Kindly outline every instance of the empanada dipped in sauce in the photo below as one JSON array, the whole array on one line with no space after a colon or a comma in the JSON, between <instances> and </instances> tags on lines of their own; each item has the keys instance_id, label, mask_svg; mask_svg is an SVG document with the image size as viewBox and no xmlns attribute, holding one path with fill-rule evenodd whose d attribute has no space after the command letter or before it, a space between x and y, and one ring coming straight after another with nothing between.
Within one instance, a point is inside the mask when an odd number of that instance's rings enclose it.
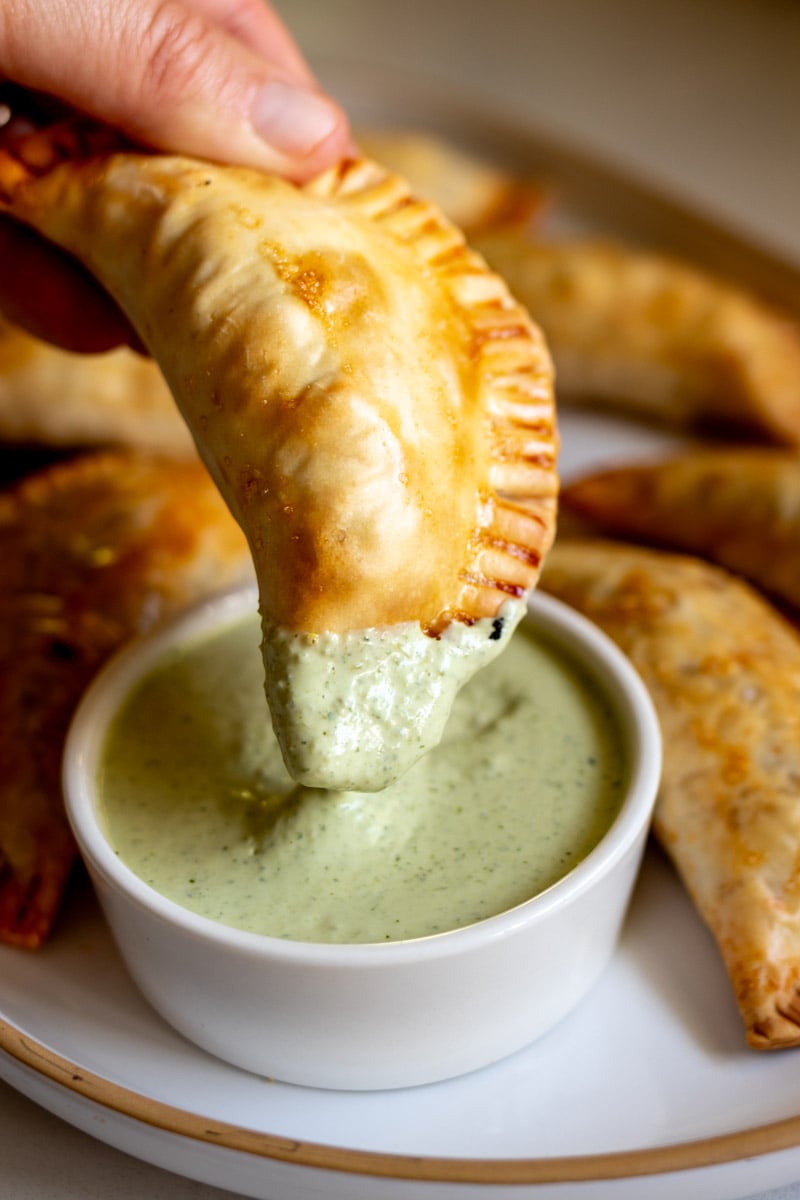
<instances>
[{"instance_id":1,"label":"empanada dipped in sauce","mask_svg":"<svg viewBox=\"0 0 800 1200\"><path fill-rule=\"evenodd\" d=\"M478 238L475 244L542 325L557 368L559 399L624 408L668 424L683 426L723 426L754 433L764 440L800 446L800 326L747 291L677 259L615 244L584 241L532 242L512 233L499 232Z\"/></svg>"},{"instance_id":2,"label":"empanada dipped in sauce","mask_svg":"<svg viewBox=\"0 0 800 1200\"><path fill-rule=\"evenodd\" d=\"M406 180L414 193L435 203L468 237L498 229L530 230L549 201L547 191L541 184L518 177L446 139L420 129L357 129L356 134L360 149L367 157L380 163Z\"/></svg>"},{"instance_id":3,"label":"empanada dipped in sauce","mask_svg":"<svg viewBox=\"0 0 800 1200\"><path fill-rule=\"evenodd\" d=\"M454 693L463 681L503 646L521 613L553 534L557 487L552 372L543 337L506 288L432 204L414 199L404 181L367 161L345 162L302 188L256 172L168 156L105 151L102 129L73 125L0 150L0 204L76 256L112 294L160 366L209 468L249 541L259 582L268 699L288 768L297 780L315 786L368 790L383 787L439 740Z\"/></svg>"},{"instance_id":4,"label":"empanada dipped in sauce","mask_svg":"<svg viewBox=\"0 0 800 1200\"><path fill-rule=\"evenodd\" d=\"M573 481L561 492L564 510L581 518L597 532L698 554L747 578L782 603L800 610L800 453L780 448L729 447L709 449L698 448L660 461L639 463L606 470Z\"/></svg>"},{"instance_id":5,"label":"empanada dipped in sauce","mask_svg":"<svg viewBox=\"0 0 800 1200\"><path fill-rule=\"evenodd\" d=\"M655 831L717 941L729 975L750 1046L773 1049L800 1043L800 637L758 592L720 568L690 557L599 540L567 539L556 544L543 573L542 586L601 626L629 656L649 688L657 710L666 746L661 787L655 811Z\"/></svg>"},{"instance_id":6,"label":"empanada dipped in sauce","mask_svg":"<svg viewBox=\"0 0 800 1200\"><path fill-rule=\"evenodd\" d=\"M154 361L123 347L99 354L74 353L55 347L0 319L0 441L34 443L56 447L127 446L184 459L196 456L193 440Z\"/></svg>"},{"instance_id":7,"label":"empanada dipped in sauce","mask_svg":"<svg viewBox=\"0 0 800 1200\"><path fill-rule=\"evenodd\" d=\"M82 693L100 666L122 643L204 597L252 578L252 565L246 541L203 466L120 451L82 455L33 475L0 496L0 885L0 941L35 949L49 934L77 851L63 808L60 780L62 751L68 725Z\"/></svg>"}]
</instances>

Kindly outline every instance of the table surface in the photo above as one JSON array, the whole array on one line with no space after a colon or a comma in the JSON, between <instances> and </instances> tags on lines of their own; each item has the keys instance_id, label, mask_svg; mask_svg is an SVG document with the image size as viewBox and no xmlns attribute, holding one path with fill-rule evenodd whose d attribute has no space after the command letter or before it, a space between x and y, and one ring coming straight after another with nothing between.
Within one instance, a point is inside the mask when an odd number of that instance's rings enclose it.
<instances>
[{"instance_id":1,"label":"table surface","mask_svg":"<svg viewBox=\"0 0 800 1200\"><path fill-rule=\"evenodd\" d=\"M491 105L493 110L553 132L683 197L800 265L800 156L797 151L800 80L796 58L800 43L800 6L789 0L662 0L508 0L338 0L279 0L277 5L314 63L330 55L417 73ZM229 1200L234 1194L177 1177L129 1157L76 1130L0 1082L0 1200L142 1200ZM800 1200L800 1183L764 1194L757 1200Z\"/></svg>"}]
</instances>

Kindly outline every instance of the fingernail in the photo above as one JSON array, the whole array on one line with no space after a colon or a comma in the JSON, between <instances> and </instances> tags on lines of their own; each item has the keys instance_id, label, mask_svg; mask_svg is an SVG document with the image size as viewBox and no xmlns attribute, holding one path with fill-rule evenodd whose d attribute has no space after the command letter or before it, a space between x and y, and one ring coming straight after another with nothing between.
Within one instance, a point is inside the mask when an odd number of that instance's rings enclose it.
<instances>
[{"instance_id":1,"label":"fingernail","mask_svg":"<svg viewBox=\"0 0 800 1200\"><path fill-rule=\"evenodd\" d=\"M251 115L252 125L261 138L281 153L294 157L304 157L332 133L339 121L336 111L329 101L313 92L279 81L271 81L262 87L256 98Z\"/></svg>"}]
</instances>

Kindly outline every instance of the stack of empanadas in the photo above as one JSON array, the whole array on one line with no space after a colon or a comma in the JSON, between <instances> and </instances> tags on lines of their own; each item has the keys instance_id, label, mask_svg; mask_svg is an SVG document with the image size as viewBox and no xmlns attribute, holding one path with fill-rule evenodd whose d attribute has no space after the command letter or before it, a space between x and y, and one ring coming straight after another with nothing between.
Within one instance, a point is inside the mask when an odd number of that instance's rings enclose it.
<instances>
[{"instance_id":1,"label":"stack of empanadas","mask_svg":"<svg viewBox=\"0 0 800 1200\"><path fill-rule=\"evenodd\" d=\"M569 482L562 494L563 529L544 571L543 585L602 625L632 657L654 695L666 738L664 781L654 827L719 943L751 1045L761 1049L800 1044L800 830L796 717L800 700L800 640L795 626L800 604L800 324L746 289L663 254L607 243L545 239L503 228L479 234L474 243L541 323L554 357L560 402L628 411L637 417L723 435L728 445L695 450L661 463L640 463ZM570 538L577 529L644 543L640 545ZM742 447L743 437L781 444L784 448ZM680 558L667 551L685 551L709 560ZM791 620L785 620L765 596L777 602Z\"/></svg>"},{"instance_id":2,"label":"stack of empanadas","mask_svg":"<svg viewBox=\"0 0 800 1200\"><path fill-rule=\"evenodd\" d=\"M553 535L556 482L550 363L538 332L504 286L435 207L418 200L398 176L369 162L350 163L304 188L186 160L131 154L73 126L36 135L35 153L0 147L0 199L7 209L80 257L120 302L161 367L222 492L246 533L259 576L265 623L316 637L412 621L437 640L452 626L494 617L533 585ZM800 606L800 473L794 451L746 451L734 446L575 481L566 489L566 507L591 529L662 548L560 537L543 576L545 586L602 625L629 654L652 690L669 746L655 828L719 943L751 1045L766 1048L800 1043L800 821L796 813L800 664L798 635L752 585L792 607ZM545 330L554 350L562 400L624 407L671 424L721 423L725 429L800 447L800 342L796 324L744 291L683 263L627 247L537 240L533 222L543 193L425 136L365 135L372 157L384 157L457 219ZM172 476L134 456L64 469L12 497L10 526L20 546L61 544L81 490L97 476L82 538L111 556L109 575L55 559L46 589L58 607L61 583L78 571L91 664L151 610L125 607L110 635L97 614L115 611L117 548L136 543L143 580L164 563L160 521L185 520L189 465ZM0 924L30 945L42 934L71 853L50 783L26 811L35 847L40 810L51 861L22 860L0 894ZM84 654L60 643L59 613L39 612L31 551L17 554L30 596L34 663L45 663L56 704L33 712L31 728L18 731L24 672L6 687L11 739L21 746L63 721L86 676ZM189 562L247 571L249 555L222 508L191 516L179 545L181 596L202 593L208 577ZM65 513L45 538L32 499L37 491ZM94 534L102 495L113 495L113 537ZM100 439L143 444L135 430L111 420ZM191 488L215 508L205 477ZM170 415L156 437L171 439L178 428ZM39 432L58 441L47 411ZM35 391L46 395L50 375L42 368ZM124 373L135 370L128 354L117 359ZM12 826L24 806L11 801Z\"/></svg>"}]
</instances>

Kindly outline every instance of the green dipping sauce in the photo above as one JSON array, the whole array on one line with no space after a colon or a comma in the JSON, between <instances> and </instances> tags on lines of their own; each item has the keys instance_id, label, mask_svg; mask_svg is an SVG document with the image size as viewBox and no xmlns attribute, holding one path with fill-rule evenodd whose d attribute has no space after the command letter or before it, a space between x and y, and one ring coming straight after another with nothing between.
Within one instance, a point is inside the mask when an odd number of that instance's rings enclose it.
<instances>
[{"instance_id":1,"label":"green dipping sauce","mask_svg":"<svg viewBox=\"0 0 800 1200\"><path fill-rule=\"evenodd\" d=\"M560 879L593 849L612 823L621 805L628 769L620 731L607 700L588 675L554 643L523 624L504 653L470 681L456 699L442 742L383 792L326 791L295 785L286 770L266 712L258 617L253 614L171 652L132 692L112 725L103 748L98 778L105 830L115 852L146 883L175 902L207 918L245 930L303 942L370 943L420 937L468 925L522 903Z\"/></svg>"}]
</instances>

